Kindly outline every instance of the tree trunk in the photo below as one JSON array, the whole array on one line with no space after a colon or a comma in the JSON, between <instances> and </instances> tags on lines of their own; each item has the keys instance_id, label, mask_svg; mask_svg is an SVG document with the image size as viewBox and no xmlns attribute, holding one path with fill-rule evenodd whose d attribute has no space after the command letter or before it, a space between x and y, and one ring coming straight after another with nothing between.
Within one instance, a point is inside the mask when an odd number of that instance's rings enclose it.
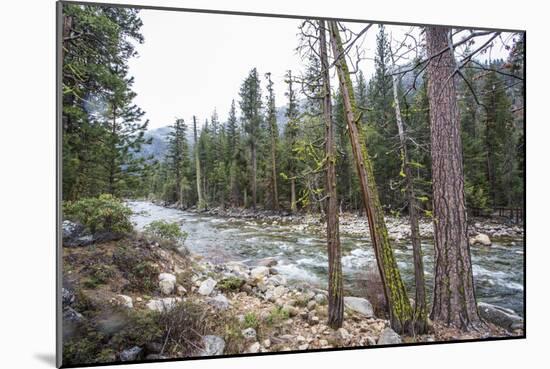
<instances>
[{"instance_id":1,"label":"tree trunk","mask_svg":"<svg viewBox=\"0 0 550 369\"><path fill-rule=\"evenodd\" d=\"M198 143L197 135L196 118L197 117L193 116L194 134L194 142L195 156L196 178L197 193L198 199L197 209L201 211L204 207L204 202L202 194L201 183L201 173L199 156Z\"/></svg>"},{"instance_id":2,"label":"tree trunk","mask_svg":"<svg viewBox=\"0 0 550 369\"><path fill-rule=\"evenodd\" d=\"M252 175L252 203L253 209L256 209L257 201L257 164L256 151L256 147L254 143L252 143L251 146L251 153Z\"/></svg>"},{"instance_id":3,"label":"tree trunk","mask_svg":"<svg viewBox=\"0 0 550 369\"><path fill-rule=\"evenodd\" d=\"M323 98L322 102L323 110L323 117L326 129L325 133L326 177L326 197L327 242L329 270L328 281L328 324L331 328L336 329L342 327L344 310L341 256L341 249L339 231L339 222L338 203L336 183L336 172L335 165L336 161L334 135L334 127L332 119L332 111L329 67L327 51L325 21L319 20L320 36L320 52L323 86Z\"/></svg>"},{"instance_id":4,"label":"tree trunk","mask_svg":"<svg viewBox=\"0 0 550 369\"><path fill-rule=\"evenodd\" d=\"M296 212L297 208L296 201L295 179L293 176L290 181L291 187L291 211L292 213Z\"/></svg>"},{"instance_id":5,"label":"tree trunk","mask_svg":"<svg viewBox=\"0 0 550 369\"><path fill-rule=\"evenodd\" d=\"M277 130L276 122L274 125L272 121L271 126L271 147L272 177L272 187L273 203L273 207L275 210L279 210L278 190L277 185L277 180L276 157L276 142L275 138L277 133L276 128Z\"/></svg>"},{"instance_id":6,"label":"tree trunk","mask_svg":"<svg viewBox=\"0 0 550 369\"><path fill-rule=\"evenodd\" d=\"M476 303L470 254L467 233L467 222L465 206L461 135L459 113L457 103L455 81L453 77L455 70L455 61L451 49L430 61L428 67L428 94L430 110L431 146L434 216L435 262L435 276L433 304L431 318L444 324L468 330L480 322ZM428 56L435 55L448 46L450 29L445 27L426 27L426 39Z\"/></svg>"},{"instance_id":7,"label":"tree trunk","mask_svg":"<svg viewBox=\"0 0 550 369\"><path fill-rule=\"evenodd\" d=\"M369 230L386 299L389 310L389 316L392 328L396 331L401 333L411 330L412 310L389 240L382 207L379 200L378 193L373 173L373 168L367 151L365 134L362 126L359 121L360 115L357 108L352 85L342 43L336 22L330 20L331 43L336 64L344 106L345 113L352 149L356 164L363 203L368 218Z\"/></svg>"},{"instance_id":8,"label":"tree trunk","mask_svg":"<svg viewBox=\"0 0 550 369\"><path fill-rule=\"evenodd\" d=\"M400 142L400 148L405 179L405 190L408 203L409 220L411 231L411 241L413 250L413 254L415 281L415 299L414 334L424 334L427 330L428 326L427 321L427 310L424 271L421 244L419 233L419 228L417 210L417 205L415 195L413 175L409 159L405 134L400 107L398 92L398 78L395 74L392 79L393 85L393 95L396 120ZM391 56L393 62L393 53Z\"/></svg>"}]
</instances>

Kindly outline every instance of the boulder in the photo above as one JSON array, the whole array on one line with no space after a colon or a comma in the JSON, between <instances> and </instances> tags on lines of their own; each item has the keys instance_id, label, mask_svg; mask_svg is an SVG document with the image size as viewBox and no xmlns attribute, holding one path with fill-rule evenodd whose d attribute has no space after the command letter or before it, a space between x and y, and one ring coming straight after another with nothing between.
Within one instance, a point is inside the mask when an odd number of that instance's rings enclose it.
<instances>
[{"instance_id":1,"label":"boulder","mask_svg":"<svg viewBox=\"0 0 550 369\"><path fill-rule=\"evenodd\" d=\"M324 305L327 304L328 300L327 296L324 294L318 293L320 294L316 294L314 298L315 302L320 305Z\"/></svg>"},{"instance_id":2,"label":"boulder","mask_svg":"<svg viewBox=\"0 0 550 369\"><path fill-rule=\"evenodd\" d=\"M63 318L65 321L74 322L79 322L85 319L84 318L80 313L77 312L77 311L70 307L65 307L63 311Z\"/></svg>"},{"instance_id":3,"label":"boulder","mask_svg":"<svg viewBox=\"0 0 550 369\"><path fill-rule=\"evenodd\" d=\"M198 293L205 296L209 296L213 291L215 286L216 286L217 282L211 278L208 278L201 283L199 288Z\"/></svg>"},{"instance_id":4,"label":"boulder","mask_svg":"<svg viewBox=\"0 0 550 369\"><path fill-rule=\"evenodd\" d=\"M199 355L200 356L214 356L223 355L225 347L225 341L221 337L213 335L207 335L203 337L203 348Z\"/></svg>"},{"instance_id":5,"label":"boulder","mask_svg":"<svg viewBox=\"0 0 550 369\"><path fill-rule=\"evenodd\" d=\"M133 308L133 302L132 298L126 295L119 294L118 296L117 294L117 299L120 304L121 305L126 307L127 308Z\"/></svg>"},{"instance_id":6,"label":"boulder","mask_svg":"<svg viewBox=\"0 0 550 369\"><path fill-rule=\"evenodd\" d=\"M402 343L401 337L394 331L391 328L387 327L382 332L378 340L378 345L389 345L398 344Z\"/></svg>"},{"instance_id":7,"label":"boulder","mask_svg":"<svg viewBox=\"0 0 550 369\"><path fill-rule=\"evenodd\" d=\"M251 328L247 328L241 331L242 335L248 343L249 342L255 342L256 340L257 334L255 329L250 327Z\"/></svg>"},{"instance_id":8,"label":"boulder","mask_svg":"<svg viewBox=\"0 0 550 369\"><path fill-rule=\"evenodd\" d=\"M162 312L163 311L168 311L175 307L178 302L182 301L182 299L177 297L174 298L170 297L169 298L155 299L149 301L146 305L150 310Z\"/></svg>"},{"instance_id":9,"label":"boulder","mask_svg":"<svg viewBox=\"0 0 550 369\"><path fill-rule=\"evenodd\" d=\"M78 223L72 222L68 220L64 220L62 223L62 239L64 247L71 247L86 246L91 244L94 242L94 238L91 233L87 231L83 225Z\"/></svg>"},{"instance_id":10,"label":"boulder","mask_svg":"<svg viewBox=\"0 0 550 369\"><path fill-rule=\"evenodd\" d=\"M287 284L287 281L285 277L281 275L272 275L267 279L267 283L273 284L275 286L283 286Z\"/></svg>"},{"instance_id":11,"label":"boulder","mask_svg":"<svg viewBox=\"0 0 550 369\"><path fill-rule=\"evenodd\" d=\"M164 295L169 295L173 293L175 289L176 285L176 276L172 274L168 273L160 273L158 279L159 277L159 287L161 291Z\"/></svg>"},{"instance_id":12,"label":"boulder","mask_svg":"<svg viewBox=\"0 0 550 369\"><path fill-rule=\"evenodd\" d=\"M143 351L141 347L137 346L133 347L125 350L120 353L119 356L120 361L134 361L140 359Z\"/></svg>"},{"instance_id":13,"label":"boulder","mask_svg":"<svg viewBox=\"0 0 550 369\"><path fill-rule=\"evenodd\" d=\"M316 306L317 305L315 300L310 300L307 304L307 309L310 311L314 310Z\"/></svg>"},{"instance_id":14,"label":"boulder","mask_svg":"<svg viewBox=\"0 0 550 369\"><path fill-rule=\"evenodd\" d=\"M501 307L487 303L479 302L478 307L479 312L482 318L496 325L506 329L512 331L516 329L523 329L524 325L523 318L519 316L512 310Z\"/></svg>"},{"instance_id":15,"label":"boulder","mask_svg":"<svg viewBox=\"0 0 550 369\"><path fill-rule=\"evenodd\" d=\"M271 257L266 257L268 258L260 259L257 264L260 266L271 267L275 266L278 262L275 258Z\"/></svg>"},{"instance_id":16,"label":"boulder","mask_svg":"<svg viewBox=\"0 0 550 369\"><path fill-rule=\"evenodd\" d=\"M212 298L208 301L211 305L220 310L225 310L229 308L229 301L226 297L226 296L222 294L218 294L218 295Z\"/></svg>"},{"instance_id":17,"label":"boulder","mask_svg":"<svg viewBox=\"0 0 550 369\"><path fill-rule=\"evenodd\" d=\"M64 288L62 288L62 304L65 306L72 305L70 304L74 303L75 299L74 293L68 289Z\"/></svg>"},{"instance_id":18,"label":"boulder","mask_svg":"<svg viewBox=\"0 0 550 369\"><path fill-rule=\"evenodd\" d=\"M258 280L268 276L269 274L269 268L265 266L259 266L251 270L251 275L252 279Z\"/></svg>"},{"instance_id":19,"label":"boulder","mask_svg":"<svg viewBox=\"0 0 550 369\"><path fill-rule=\"evenodd\" d=\"M363 315L367 317L373 317L374 313L373 308L371 304L367 299L357 297L347 296L343 298L344 300L345 307L353 311Z\"/></svg>"},{"instance_id":20,"label":"boulder","mask_svg":"<svg viewBox=\"0 0 550 369\"><path fill-rule=\"evenodd\" d=\"M474 237L469 239L470 245L474 245L479 244L483 246L491 246L491 241L488 235L481 233L479 234L478 234Z\"/></svg>"}]
</instances>

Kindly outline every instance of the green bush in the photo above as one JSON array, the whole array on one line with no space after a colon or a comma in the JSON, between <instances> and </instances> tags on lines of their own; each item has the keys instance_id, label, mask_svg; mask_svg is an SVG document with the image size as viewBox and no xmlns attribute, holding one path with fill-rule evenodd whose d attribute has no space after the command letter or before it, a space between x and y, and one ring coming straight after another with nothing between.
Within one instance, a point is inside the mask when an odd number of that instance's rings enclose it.
<instances>
[{"instance_id":1,"label":"green bush","mask_svg":"<svg viewBox=\"0 0 550 369\"><path fill-rule=\"evenodd\" d=\"M113 255L113 262L123 274L130 284L128 286L129 290L145 293L153 292L157 286L157 277L159 272L158 268L154 265L152 260L148 260L148 258L136 248L131 248L125 245L120 245L115 251Z\"/></svg>"},{"instance_id":2,"label":"green bush","mask_svg":"<svg viewBox=\"0 0 550 369\"><path fill-rule=\"evenodd\" d=\"M283 307L274 307L270 312L270 313L266 319L266 322L270 325L274 325L276 326L281 324L281 323L289 318L289 314L287 310L282 308Z\"/></svg>"},{"instance_id":3,"label":"green bush","mask_svg":"<svg viewBox=\"0 0 550 369\"><path fill-rule=\"evenodd\" d=\"M131 232L133 228L130 219L132 212L122 201L109 194L103 194L96 198L85 198L75 201L71 201L63 203L63 208L64 218L83 224L87 229L93 233L100 232L111 232L123 234Z\"/></svg>"},{"instance_id":4,"label":"green bush","mask_svg":"<svg viewBox=\"0 0 550 369\"><path fill-rule=\"evenodd\" d=\"M218 285L219 289L225 292L233 292L237 291L245 284L245 280L241 278L233 276L232 276L225 278L218 283Z\"/></svg>"},{"instance_id":5,"label":"green bush","mask_svg":"<svg viewBox=\"0 0 550 369\"><path fill-rule=\"evenodd\" d=\"M257 328L259 323L259 322L257 317L255 313L249 312L245 314L244 319L244 324L245 328Z\"/></svg>"},{"instance_id":6,"label":"green bush","mask_svg":"<svg viewBox=\"0 0 550 369\"><path fill-rule=\"evenodd\" d=\"M181 230L179 224L174 222L169 222L162 220L157 220L148 224L144 229L144 231L147 235L164 240L175 242L180 244L184 243L187 237L187 233Z\"/></svg>"},{"instance_id":7,"label":"green bush","mask_svg":"<svg viewBox=\"0 0 550 369\"><path fill-rule=\"evenodd\" d=\"M86 288L93 289L97 287L98 285L105 284L108 280L114 276L115 272L111 265L95 264L91 264L85 268L88 275L83 281L83 286Z\"/></svg>"}]
</instances>

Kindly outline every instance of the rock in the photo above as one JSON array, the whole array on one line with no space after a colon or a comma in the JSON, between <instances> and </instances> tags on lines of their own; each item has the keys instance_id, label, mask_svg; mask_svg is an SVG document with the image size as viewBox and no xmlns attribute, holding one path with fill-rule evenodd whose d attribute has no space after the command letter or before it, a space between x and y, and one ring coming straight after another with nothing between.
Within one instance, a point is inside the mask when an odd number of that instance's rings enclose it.
<instances>
[{"instance_id":1,"label":"rock","mask_svg":"<svg viewBox=\"0 0 550 369\"><path fill-rule=\"evenodd\" d=\"M246 353L258 353L260 349L260 344L259 342L255 342L249 346L248 347L245 352Z\"/></svg>"},{"instance_id":2,"label":"rock","mask_svg":"<svg viewBox=\"0 0 550 369\"><path fill-rule=\"evenodd\" d=\"M261 259L257 262L258 266L272 267L276 265L277 265L278 261L275 258L271 257L266 257L268 258Z\"/></svg>"},{"instance_id":3,"label":"rock","mask_svg":"<svg viewBox=\"0 0 550 369\"><path fill-rule=\"evenodd\" d=\"M316 294L314 298L315 302L320 305L325 305L328 301L328 299L326 295L319 293L320 294Z\"/></svg>"},{"instance_id":4,"label":"rock","mask_svg":"<svg viewBox=\"0 0 550 369\"><path fill-rule=\"evenodd\" d=\"M336 339L340 340L340 341L345 343L347 341L351 338L351 336L348 331L344 328L340 328L336 330L335 335Z\"/></svg>"},{"instance_id":5,"label":"rock","mask_svg":"<svg viewBox=\"0 0 550 369\"><path fill-rule=\"evenodd\" d=\"M373 317L374 313L373 308L371 304L367 299L357 297L345 296L344 301L345 307L353 311L363 315L367 317Z\"/></svg>"},{"instance_id":6,"label":"rock","mask_svg":"<svg viewBox=\"0 0 550 369\"><path fill-rule=\"evenodd\" d=\"M177 293L182 296L188 293L187 292L187 291L183 286L179 285L177 287Z\"/></svg>"},{"instance_id":7,"label":"rock","mask_svg":"<svg viewBox=\"0 0 550 369\"><path fill-rule=\"evenodd\" d=\"M257 334L255 329L253 328L247 328L241 331L242 335L245 339L248 342L252 342L256 341Z\"/></svg>"},{"instance_id":8,"label":"rock","mask_svg":"<svg viewBox=\"0 0 550 369\"><path fill-rule=\"evenodd\" d=\"M273 296L275 299L279 298L285 294L287 290L286 289L285 287L281 285L274 288L273 292Z\"/></svg>"},{"instance_id":9,"label":"rock","mask_svg":"<svg viewBox=\"0 0 550 369\"><path fill-rule=\"evenodd\" d=\"M307 309L310 311L314 310L316 306L316 302L314 300L310 300L307 305Z\"/></svg>"},{"instance_id":10,"label":"rock","mask_svg":"<svg viewBox=\"0 0 550 369\"><path fill-rule=\"evenodd\" d=\"M319 324L320 319L316 316L311 312L309 312L307 320L309 325L314 325Z\"/></svg>"},{"instance_id":11,"label":"rock","mask_svg":"<svg viewBox=\"0 0 550 369\"><path fill-rule=\"evenodd\" d=\"M213 335L207 335L203 337L203 348L199 355L200 356L214 356L223 355L225 347L225 341L221 337Z\"/></svg>"},{"instance_id":12,"label":"rock","mask_svg":"<svg viewBox=\"0 0 550 369\"><path fill-rule=\"evenodd\" d=\"M117 299L120 303L121 305L131 309L132 307L133 309L133 302L132 298L126 295L119 294L118 296L117 294Z\"/></svg>"},{"instance_id":13,"label":"rock","mask_svg":"<svg viewBox=\"0 0 550 369\"><path fill-rule=\"evenodd\" d=\"M298 347L299 350L307 350L309 348L309 344L307 343L300 345Z\"/></svg>"},{"instance_id":14,"label":"rock","mask_svg":"<svg viewBox=\"0 0 550 369\"><path fill-rule=\"evenodd\" d=\"M389 345L398 344L402 343L401 337L394 331L392 329L388 327L383 330L378 340L378 345Z\"/></svg>"},{"instance_id":15,"label":"rock","mask_svg":"<svg viewBox=\"0 0 550 369\"><path fill-rule=\"evenodd\" d=\"M469 239L470 245L472 245L479 244L483 246L491 246L491 241L488 235L481 233L479 234L478 234L474 237Z\"/></svg>"},{"instance_id":16,"label":"rock","mask_svg":"<svg viewBox=\"0 0 550 369\"><path fill-rule=\"evenodd\" d=\"M169 295L173 293L175 289L176 285L176 276L172 274L168 273L161 273L158 278L159 280L159 287L162 293L166 295Z\"/></svg>"},{"instance_id":17,"label":"rock","mask_svg":"<svg viewBox=\"0 0 550 369\"><path fill-rule=\"evenodd\" d=\"M252 279L258 280L268 276L269 274L269 268L264 266L259 266L255 268L250 271Z\"/></svg>"},{"instance_id":18,"label":"rock","mask_svg":"<svg viewBox=\"0 0 550 369\"><path fill-rule=\"evenodd\" d=\"M75 299L74 293L68 289L64 288L62 288L62 304L65 306L72 305L70 304L74 303Z\"/></svg>"},{"instance_id":19,"label":"rock","mask_svg":"<svg viewBox=\"0 0 550 369\"><path fill-rule=\"evenodd\" d=\"M65 307L63 310L63 319L70 322L80 322L85 319L84 318L81 314L72 308L70 307Z\"/></svg>"},{"instance_id":20,"label":"rock","mask_svg":"<svg viewBox=\"0 0 550 369\"><path fill-rule=\"evenodd\" d=\"M299 312L298 309L293 306L286 304L288 305L283 305L282 309L288 313L289 317L295 317L298 313Z\"/></svg>"},{"instance_id":21,"label":"rock","mask_svg":"<svg viewBox=\"0 0 550 369\"><path fill-rule=\"evenodd\" d=\"M328 341L324 339L320 339L322 340L319 340L319 344L322 348L323 347L328 345Z\"/></svg>"},{"instance_id":22,"label":"rock","mask_svg":"<svg viewBox=\"0 0 550 369\"><path fill-rule=\"evenodd\" d=\"M209 299L208 303L220 310L224 310L228 309L230 304L228 299L227 299L225 295L221 294L218 294L218 295L210 299Z\"/></svg>"},{"instance_id":23,"label":"rock","mask_svg":"<svg viewBox=\"0 0 550 369\"><path fill-rule=\"evenodd\" d=\"M372 346L376 345L376 342L373 337L367 336L366 341L367 339L367 345Z\"/></svg>"},{"instance_id":24,"label":"rock","mask_svg":"<svg viewBox=\"0 0 550 369\"><path fill-rule=\"evenodd\" d=\"M201 283L199 288L198 293L202 295L207 296L211 294L215 287L217 282L211 278L207 279Z\"/></svg>"},{"instance_id":25,"label":"rock","mask_svg":"<svg viewBox=\"0 0 550 369\"><path fill-rule=\"evenodd\" d=\"M272 275L267 279L267 283L273 284L275 287L279 286L283 286L287 284L287 281L285 277L281 275Z\"/></svg>"},{"instance_id":26,"label":"rock","mask_svg":"<svg viewBox=\"0 0 550 369\"><path fill-rule=\"evenodd\" d=\"M267 339L265 339L262 343L262 344L265 348L269 348L271 346L271 342L269 338Z\"/></svg>"},{"instance_id":27,"label":"rock","mask_svg":"<svg viewBox=\"0 0 550 369\"><path fill-rule=\"evenodd\" d=\"M91 244L94 242L94 238L90 232L86 231L85 227L78 223L72 222L68 220L64 220L62 223L62 239L64 247L71 247L86 246Z\"/></svg>"},{"instance_id":28,"label":"rock","mask_svg":"<svg viewBox=\"0 0 550 369\"><path fill-rule=\"evenodd\" d=\"M480 302L479 301L478 306L479 312L482 318L494 324L506 329L510 331L523 328L523 319L519 316L512 310L486 303Z\"/></svg>"},{"instance_id":29,"label":"rock","mask_svg":"<svg viewBox=\"0 0 550 369\"><path fill-rule=\"evenodd\" d=\"M142 356L142 352L143 350L139 346L135 346L133 347L125 350L120 353L119 356L120 361L133 361L137 360Z\"/></svg>"},{"instance_id":30,"label":"rock","mask_svg":"<svg viewBox=\"0 0 550 369\"><path fill-rule=\"evenodd\" d=\"M162 360L168 358L162 355L154 354L148 354L145 358L145 360Z\"/></svg>"},{"instance_id":31,"label":"rock","mask_svg":"<svg viewBox=\"0 0 550 369\"><path fill-rule=\"evenodd\" d=\"M150 310L162 312L163 311L168 311L175 307L175 306L178 302L182 301L181 298L176 297L174 298L169 297L171 298L154 299L150 300L146 305Z\"/></svg>"}]
</instances>

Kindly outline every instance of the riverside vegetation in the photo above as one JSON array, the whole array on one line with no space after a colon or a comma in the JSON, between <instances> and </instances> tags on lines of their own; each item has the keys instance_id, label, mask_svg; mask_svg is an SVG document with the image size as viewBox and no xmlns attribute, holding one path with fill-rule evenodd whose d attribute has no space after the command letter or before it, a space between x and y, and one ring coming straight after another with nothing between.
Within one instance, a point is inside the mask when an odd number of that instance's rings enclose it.
<instances>
[{"instance_id":1,"label":"riverside vegetation","mask_svg":"<svg viewBox=\"0 0 550 369\"><path fill-rule=\"evenodd\" d=\"M139 9L110 6L62 4L62 38L63 292L63 363L68 365L171 358L500 337L523 336L523 218L495 218L495 207L522 213L524 194L524 34L520 32L482 31L432 26L414 27L398 41L384 24L377 27L375 51L363 49L362 43L374 30L374 25L307 19L296 22L302 71L287 70L284 77L284 104L275 94L275 79L271 72L252 67L241 83L237 100L228 101L229 115L223 122L215 109L210 117L176 118L161 136L149 129L145 114L135 103L134 80L129 63L144 40ZM245 240L226 239L223 226L208 228L227 243L212 243L191 224L232 226L244 222L264 235ZM287 261L303 253L314 259L318 272L311 281L289 276ZM374 74L367 79L361 70L366 55L374 61ZM292 232L293 242L272 242L275 233ZM159 219L139 214L140 204L163 215ZM497 44L507 55L496 61L487 56ZM350 256L363 258L351 269L347 263ZM359 268L367 278L350 278ZM168 216L161 210L176 209Z\"/></svg>"}]
</instances>

